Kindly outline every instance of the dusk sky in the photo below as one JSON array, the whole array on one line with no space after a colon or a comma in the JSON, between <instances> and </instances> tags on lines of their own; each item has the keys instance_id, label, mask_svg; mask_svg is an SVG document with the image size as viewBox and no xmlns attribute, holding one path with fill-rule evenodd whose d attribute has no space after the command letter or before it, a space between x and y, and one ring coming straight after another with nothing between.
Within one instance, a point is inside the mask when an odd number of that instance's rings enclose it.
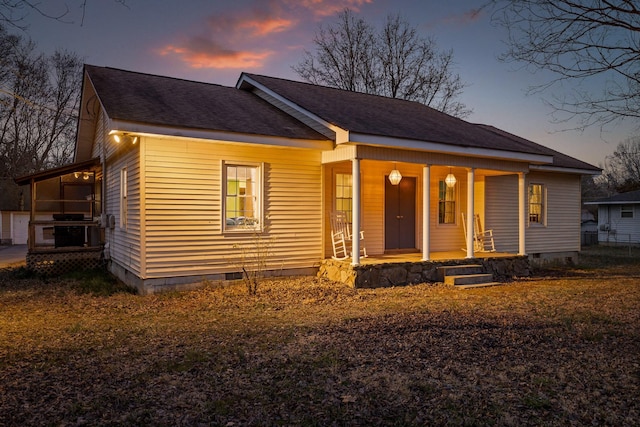
<instances>
[{"instance_id":1,"label":"dusk sky","mask_svg":"<svg viewBox=\"0 0 640 427\"><path fill-rule=\"evenodd\" d=\"M110 0L88 1L83 20L80 0L49 0L41 3L48 13L55 14L70 8L62 23L30 12L23 22L29 25L27 33L44 53L53 53L55 49L62 48L77 53L89 64L233 86L242 71L296 80L301 80L291 68L303 58L304 50L314 50L313 38L319 26L336 22L336 14L347 7L378 27L389 14L401 14L425 36L433 36L441 50L453 49L457 70L467 85L460 100L474 111L467 121L492 125L596 165L602 164L606 156L612 153L619 142L631 135L634 127L629 122L603 133L597 127L583 132L565 130L576 123L554 124L551 115L553 110L542 102L542 95L525 96L526 89L533 83L544 81L542 75L530 73L519 65L500 62L496 57L505 50L503 29L492 26L488 13L473 13L482 0L419 1L399 0L249 0L222 1L200 0L126 0L126 6Z\"/></svg>"}]
</instances>

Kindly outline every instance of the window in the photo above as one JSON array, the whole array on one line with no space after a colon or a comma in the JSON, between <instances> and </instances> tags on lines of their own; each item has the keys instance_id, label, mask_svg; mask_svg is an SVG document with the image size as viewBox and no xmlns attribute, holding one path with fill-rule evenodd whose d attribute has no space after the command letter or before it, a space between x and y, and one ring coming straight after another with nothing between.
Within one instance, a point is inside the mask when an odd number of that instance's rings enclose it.
<instances>
[{"instance_id":1,"label":"window","mask_svg":"<svg viewBox=\"0 0 640 427\"><path fill-rule=\"evenodd\" d=\"M545 204L544 206L545 199L545 187L541 184L529 184L529 194L528 198L529 202L529 224L545 224Z\"/></svg>"},{"instance_id":2,"label":"window","mask_svg":"<svg viewBox=\"0 0 640 427\"><path fill-rule=\"evenodd\" d=\"M455 224L456 204L456 197L455 186L450 187L446 185L445 181L439 181L439 191L438 214L438 218L439 224Z\"/></svg>"},{"instance_id":3,"label":"window","mask_svg":"<svg viewBox=\"0 0 640 427\"><path fill-rule=\"evenodd\" d=\"M620 209L621 217L622 218L633 218L633 206L631 205L621 205L621 211Z\"/></svg>"},{"instance_id":4,"label":"window","mask_svg":"<svg viewBox=\"0 0 640 427\"><path fill-rule=\"evenodd\" d=\"M248 165L228 164L224 163L223 168L224 210L225 230L230 231L259 230L262 226L261 197L261 167L257 165Z\"/></svg>"},{"instance_id":5,"label":"window","mask_svg":"<svg viewBox=\"0 0 640 427\"><path fill-rule=\"evenodd\" d=\"M122 168L120 175L120 228L127 228L128 199L128 195L127 168Z\"/></svg>"},{"instance_id":6,"label":"window","mask_svg":"<svg viewBox=\"0 0 640 427\"><path fill-rule=\"evenodd\" d=\"M353 209L352 204L352 175L348 174L336 173L335 204L335 210L340 212L340 211L345 213L347 217L347 222L352 223L352 213Z\"/></svg>"}]
</instances>

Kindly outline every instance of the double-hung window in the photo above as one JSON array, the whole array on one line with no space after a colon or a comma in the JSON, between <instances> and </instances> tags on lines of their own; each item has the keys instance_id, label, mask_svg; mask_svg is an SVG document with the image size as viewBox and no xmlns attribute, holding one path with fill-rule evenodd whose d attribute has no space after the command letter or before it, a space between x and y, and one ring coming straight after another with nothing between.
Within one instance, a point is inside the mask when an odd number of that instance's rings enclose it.
<instances>
[{"instance_id":1,"label":"double-hung window","mask_svg":"<svg viewBox=\"0 0 640 427\"><path fill-rule=\"evenodd\" d=\"M545 186L541 184L530 184L528 193L529 211L529 224L545 224L545 200L546 196L545 191Z\"/></svg>"},{"instance_id":2,"label":"double-hung window","mask_svg":"<svg viewBox=\"0 0 640 427\"><path fill-rule=\"evenodd\" d=\"M448 186L444 180L439 181L438 211L438 224L455 224L456 206L456 195L455 186Z\"/></svg>"},{"instance_id":3,"label":"double-hung window","mask_svg":"<svg viewBox=\"0 0 640 427\"><path fill-rule=\"evenodd\" d=\"M347 218L348 223L352 222L353 203L352 192L352 174L336 173L335 190L335 210L339 212L344 212Z\"/></svg>"},{"instance_id":4,"label":"double-hung window","mask_svg":"<svg viewBox=\"0 0 640 427\"><path fill-rule=\"evenodd\" d=\"M633 218L634 216L633 205L621 205L620 212L621 214L621 218Z\"/></svg>"},{"instance_id":5,"label":"double-hung window","mask_svg":"<svg viewBox=\"0 0 640 427\"><path fill-rule=\"evenodd\" d=\"M243 164L229 163L225 162L223 165L223 196L224 204L223 208L224 228L227 231L261 230L262 226L262 166L259 164Z\"/></svg>"}]
</instances>

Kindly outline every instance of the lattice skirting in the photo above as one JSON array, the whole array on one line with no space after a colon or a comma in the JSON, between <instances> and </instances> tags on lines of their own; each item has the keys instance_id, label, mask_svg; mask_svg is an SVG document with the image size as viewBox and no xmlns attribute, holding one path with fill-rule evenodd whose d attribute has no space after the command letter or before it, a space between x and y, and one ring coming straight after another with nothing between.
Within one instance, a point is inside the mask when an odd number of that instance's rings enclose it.
<instances>
[{"instance_id":1,"label":"lattice skirting","mask_svg":"<svg viewBox=\"0 0 640 427\"><path fill-rule=\"evenodd\" d=\"M102 265L102 249L91 249L82 251L66 252L34 253L28 253L26 258L27 264L27 268L42 274L55 276L73 271L83 270L97 268Z\"/></svg>"}]
</instances>

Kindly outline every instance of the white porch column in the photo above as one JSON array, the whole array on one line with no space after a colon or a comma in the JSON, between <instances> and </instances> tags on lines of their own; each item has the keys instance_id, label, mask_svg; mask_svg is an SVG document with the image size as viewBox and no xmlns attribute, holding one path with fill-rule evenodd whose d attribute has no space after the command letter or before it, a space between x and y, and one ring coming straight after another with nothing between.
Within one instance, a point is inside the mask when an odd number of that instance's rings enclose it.
<instances>
[{"instance_id":1,"label":"white porch column","mask_svg":"<svg viewBox=\"0 0 640 427\"><path fill-rule=\"evenodd\" d=\"M467 253L466 258L474 258L474 182L475 168L470 168L467 172L467 204L466 225L467 232L466 241L466 245Z\"/></svg>"},{"instance_id":2,"label":"white porch column","mask_svg":"<svg viewBox=\"0 0 640 427\"><path fill-rule=\"evenodd\" d=\"M359 159L355 158L352 161L352 241L352 265L356 266L360 264L360 217L361 213L360 180L360 163Z\"/></svg>"},{"instance_id":3,"label":"white porch column","mask_svg":"<svg viewBox=\"0 0 640 427\"><path fill-rule=\"evenodd\" d=\"M422 261L428 261L430 258L430 165L423 165L423 202L422 235Z\"/></svg>"},{"instance_id":4,"label":"white porch column","mask_svg":"<svg viewBox=\"0 0 640 427\"><path fill-rule=\"evenodd\" d=\"M519 241L518 255L526 255L526 243L525 239L526 231L526 200L527 196L525 178L525 173L518 173L518 219Z\"/></svg>"}]
</instances>

